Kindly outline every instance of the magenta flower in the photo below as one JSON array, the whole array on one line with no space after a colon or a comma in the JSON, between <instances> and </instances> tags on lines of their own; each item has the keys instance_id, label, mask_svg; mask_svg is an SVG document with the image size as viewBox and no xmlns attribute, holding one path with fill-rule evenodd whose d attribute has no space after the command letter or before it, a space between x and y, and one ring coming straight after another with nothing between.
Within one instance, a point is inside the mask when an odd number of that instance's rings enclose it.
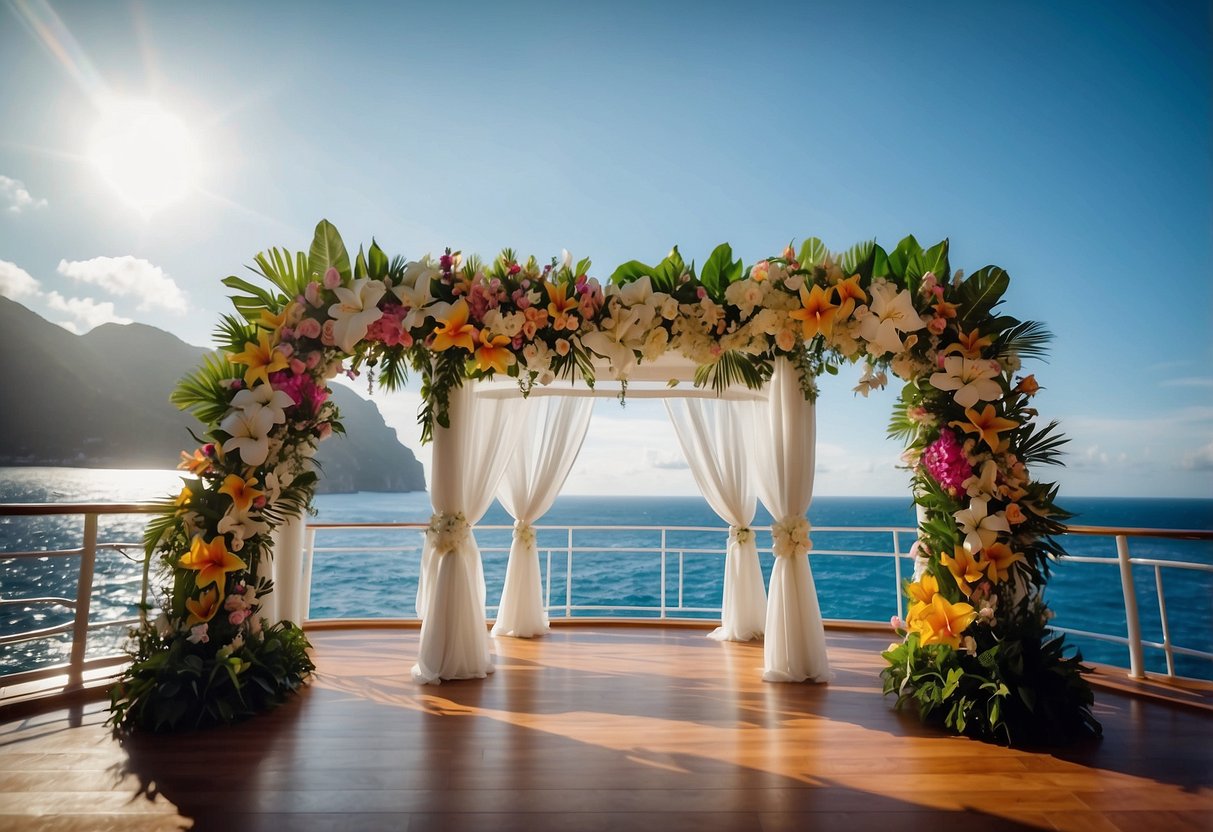
<instances>
[{"instance_id":1,"label":"magenta flower","mask_svg":"<svg viewBox=\"0 0 1213 832\"><path fill-rule=\"evenodd\" d=\"M953 431L946 429L941 431L940 436L926 448L922 456L922 463L930 475L950 494L955 496L963 490L963 483L973 475L972 467L969 463Z\"/></svg>"}]
</instances>

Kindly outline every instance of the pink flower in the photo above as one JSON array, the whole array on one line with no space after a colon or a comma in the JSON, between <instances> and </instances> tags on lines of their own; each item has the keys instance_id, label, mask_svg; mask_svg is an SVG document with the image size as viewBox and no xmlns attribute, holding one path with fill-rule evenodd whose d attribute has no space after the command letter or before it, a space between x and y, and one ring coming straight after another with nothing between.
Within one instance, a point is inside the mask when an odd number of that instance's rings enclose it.
<instances>
[{"instance_id":1,"label":"pink flower","mask_svg":"<svg viewBox=\"0 0 1213 832\"><path fill-rule=\"evenodd\" d=\"M560 356L564 356L569 353L571 346L568 340L563 338L561 338L556 340L555 345L555 350Z\"/></svg>"},{"instance_id":2,"label":"pink flower","mask_svg":"<svg viewBox=\"0 0 1213 832\"><path fill-rule=\"evenodd\" d=\"M335 267L329 267L326 271L323 277L323 283L326 288L332 290L342 285L341 275Z\"/></svg>"},{"instance_id":3,"label":"pink flower","mask_svg":"<svg viewBox=\"0 0 1213 832\"><path fill-rule=\"evenodd\" d=\"M941 335L945 330L947 326L947 319L938 316L932 318L928 325L928 329L932 334Z\"/></svg>"},{"instance_id":4,"label":"pink flower","mask_svg":"<svg viewBox=\"0 0 1213 832\"><path fill-rule=\"evenodd\" d=\"M904 630L906 626L905 621L899 617L901 616L893 615L890 620L890 625L893 630Z\"/></svg>"},{"instance_id":5,"label":"pink flower","mask_svg":"<svg viewBox=\"0 0 1213 832\"><path fill-rule=\"evenodd\" d=\"M320 337L322 331L320 323L316 320L312 318L304 318L296 328L297 335L302 338L316 339Z\"/></svg>"},{"instance_id":6,"label":"pink flower","mask_svg":"<svg viewBox=\"0 0 1213 832\"><path fill-rule=\"evenodd\" d=\"M245 609L231 612L228 617L229 623L235 626L240 626L251 613L250 610Z\"/></svg>"},{"instance_id":7,"label":"pink flower","mask_svg":"<svg viewBox=\"0 0 1213 832\"><path fill-rule=\"evenodd\" d=\"M308 303L315 308L321 307L325 302L320 294L321 286L317 281L312 281L306 286L304 296Z\"/></svg>"},{"instance_id":8,"label":"pink flower","mask_svg":"<svg viewBox=\"0 0 1213 832\"><path fill-rule=\"evenodd\" d=\"M289 364L291 372L296 375L300 375L306 372L307 368L306 364L297 358L292 358Z\"/></svg>"},{"instance_id":9,"label":"pink flower","mask_svg":"<svg viewBox=\"0 0 1213 832\"><path fill-rule=\"evenodd\" d=\"M948 429L943 429L938 438L925 449L922 458L922 464L934 479L951 494L955 495L963 491L963 482L973 476L972 466L966 458L963 448L957 441L955 433Z\"/></svg>"},{"instance_id":10,"label":"pink flower","mask_svg":"<svg viewBox=\"0 0 1213 832\"><path fill-rule=\"evenodd\" d=\"M269 378L272 388L283 391L289 395L296 406L302 407L305 414L311 416L318 414L320 407L328 398L329 394L327 388L318 385L313 377L308 374L293 374L283 371L270 374Z\"/></svg>"},{"instance_id":11,"label":"pink flower","mask_svg":"<svg viewBox=\"0 0 1213 832\"><path fill-rule=\"evenodd\" d=\"M326 346L336 346L335 333L335 321L329 318L323 325L320 338L322 344Z\"/></svg>"}]
</instances>

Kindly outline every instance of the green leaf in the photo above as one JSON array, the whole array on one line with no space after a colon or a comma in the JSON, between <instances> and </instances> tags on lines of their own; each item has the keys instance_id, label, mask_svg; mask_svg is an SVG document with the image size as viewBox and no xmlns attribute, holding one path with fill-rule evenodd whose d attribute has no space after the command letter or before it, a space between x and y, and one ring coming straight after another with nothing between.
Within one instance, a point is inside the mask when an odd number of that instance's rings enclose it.
<instances>
[{"instance_id":1,"label":"green leaf","mask_svg":"<svg viewBox=\"0 0 1213 832\"><path fill-rule=\"evenodd\" d=\"M949 240L945 239L936 245L924 252L921 258L921 263L923 270L923 274L930 272L934 274L941 284L946 283L950 277L950 269L948 260ZM913 288L917 288L916 284Z\"/></svg>"},{"instance_id":2,"label":"green leaf","mask_svg":"<svg viewBox=\"0 0 1213 832\"><path fill-rule=\"evenodd\" d=\"M876 246L874 241L866 241L853 246L844 253L840 260L840 266L847 275L870 271L872 258Z\"/></svg>"},{"instance_id":3,"label":"green leaf","mask_svg":"<svg viewBox=\"0 0 1213 832\"><path fill-rule=\"evenodd\" d=\"M656 273L653 268L638 261L632 260L618 266L611 276L609 282L616 285L625 285L647 275L652 279L656 277Z\"/></svg>"},{"instance_id":4,"label":"green leaf","mask_svg":"<svg viewBox=\"0 0 1213 832\"><path fill-rule=\"evenodd\" d=\"M389 263L386 255L373 239L368 254L368 267L369 275L375 279L381 279L388 274L389 268Z\"/></svg>"},{"instance_id":5,"label":"green leaf","mask_svg":"<svg viewBox=\"0 0 1213 832\"><path fill-rule=\"evenodd\" d=\"M823 265L830 255L829 251L819 238L813 237L804 240L800 248L797 258L802 268L806 269Z\"/></svg>"},{"instance_id":6,"label":"green leaf","mask_svg":"<svg viewBox=\"0 0 1213 832\"><path fill-rule=\"evenodd\" d=\"M987 266L975 272L965 279L956 292L956 301L966 329L981 323L1001 300L1010 284L1009 275L1001 268L994 266Z\"/></svg>"},{"instance_id":7,"label":"green leaf","mask_svg":"<svg viewBox=\"0 0 1213 832\"><path fill-rule=\"evenodd\" d=\"M314 239L309 252L309 271L313 276L322 277L329 267L336 268L345 284L351 280L351 273L349 257L340 235L335 227L326 220L322 220L316 227Z\"/></svg>"},{"instance_id":8,"label":"green leaf","mask_svg":"<svg viewBox=\"0 0 1213 832\"><path fill-rule=\"evenodd\" d=\"M964 676L964 672L959 668L951 668L948 672L945 684L942 693L942 698L946 700L954 694Z\"/></svg>"},{"instance_id":9,"label":"green leaf","mask_svg":"<svg viewBox=\"0 0 1213 832\"><path fill-rule=\"evenodd\" d=\"M889 253L887 258L891 275L903 279L908 265L913 258L922 256L922 248L912 235L904 238L900 241L893 251Z\"/></svg>"},{"instance_id":10,"label":"green leaf","mask_svg":"<svg viewBox=\"0 0 1213 832\"><path fill-rule=\"evenodd\" d=\"M355 259L354 270L354 275L355 279L361 279L369 276L367 261L361 246Z\"/></svg>"},{"instance_id":11,"label":"green leaf","mask_svg":"<svg viewBox=\"0 0 1213 832\"><path fill-rule=\"evenodd\" d=\"M736 264L737 268L734 267L731 247L726 243L722 243L714 249L703 266L699 279L711 298L718 300L722 298L724 290L733 278L734 273L740 274L740 263Z\"/></svg>"}]
</instances>

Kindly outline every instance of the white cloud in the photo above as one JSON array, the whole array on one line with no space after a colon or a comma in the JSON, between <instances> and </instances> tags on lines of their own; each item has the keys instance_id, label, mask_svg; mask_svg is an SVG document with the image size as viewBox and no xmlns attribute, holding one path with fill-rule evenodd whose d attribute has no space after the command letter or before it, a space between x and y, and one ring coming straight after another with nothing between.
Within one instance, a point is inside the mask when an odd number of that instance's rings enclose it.
<instances>
[{"instance_id":1,"label":"white cloud","mask_svg":"<svg viewBox=\"0 0 1213 832\"><path fill-rule=\"evenodd\" d=\"M1213 441L1195 450L1188 453L1183 460L1183 468L1190 470L1213 470Z\"/></svg>"},{"instance_id":2,"label":"white cloud","mask_svg":"<svg viewBox=\"0 0 1213 832\"><path fill-rule=\"evenodd\" d=\"M44 208L48 204L46 199L33 197L22 181L5 176L0 174L0 199L7 204L7 211L16 215L26 210Z\"/></svg>"},{"instance_id":3,"label":"white cloud","mask_svg":"<svg viewBox=\"0 0 1213 832\"><path fill-rule=\"evenodd\" d=\"M77 327L75 322L60 322L60 325L73 332L88 331L95 327L108 322L123 324L132 323L131 319L117 315L113 303L107 301L99 302L91 298L64 298L58 291L52 291L44 297L48 307L54 311L67 313L80 322L81 327Z\"/></svg>"},{"instance_id":4,"label":"white cloud","mask_svg":"<svg viewBox=\"0 0 1213 832\"><path fill-rule=\"evenodd\" d=\"M11 299L19 299L23 297L33 297L40 294L40 283L34 278L14 263L7 261L0 260L0 294Z\"/></svg>"},{"instance_id":5,"label":"white cloud","mask_svg":"<svg viewBox=\"0 0 1213 832\"><path fill-rule=\"evenodd\" d=\"M141 302L137 308L142 311L158 308L182 314L187 311L185 294L172 278L159 267L144 259L127 255L119 257L96 257L86 261L71 261L61 260L57 269L59 273L79 281L98 285L115 296L135 296L141 298Z\"/></svg>"},{"instance_id":6,"label":"white cloud","mask_svg":"<svg viewBox=\"0 0 1213 832\"><path fill-rule=\"evenodd\" d=\"M667 470L689 470L689 465L680 452L660 451L653 449L649 449L646 453L646 461L652 468Z\"/></svg>"}]
</instances>

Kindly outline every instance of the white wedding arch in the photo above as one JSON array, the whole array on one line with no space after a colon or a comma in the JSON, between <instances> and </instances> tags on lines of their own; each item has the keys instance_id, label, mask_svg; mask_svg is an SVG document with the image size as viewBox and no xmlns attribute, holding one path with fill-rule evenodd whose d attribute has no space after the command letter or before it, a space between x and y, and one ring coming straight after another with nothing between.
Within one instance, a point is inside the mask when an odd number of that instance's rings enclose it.
<instances>
[{"instance_id":1,"label":"white wedding arch","mask_svg":"<svg viewBox=\"0 0 1213 832\"><path fill-rule=\"evenodd\" d=\"M814 238L747 267L723 244L696 270L674 249L660 264L624 263L604 286L589 276L590 262L521 260L509 249L490 262L448 251L436 260L389 259L375 243L351 260L335 228L321 221L308 254L271 250L255 258L262 284L228 276L237 314L223 317L215 333L221 350L181 384L172 397L206 425L199 448L183 454L184 488L147 527L147 559L163 570L162 614L136 632L135 661L113 693L114 723L160 730L243 718L282 699L313 670L299 627L307 583L301 564L302 515L316 486L310 460L318 442L340 426L325 383L339 372L365 372L389 390L401 386L410 370L421 377L423 441L433 440L431 495L434 512L426 534L416 606L423 627L413 678L422 683L485 677L493 671L483 570L473 530L496 494L517 521L495 635L530 637L546 632L533 525L550 506L574 462L589 423L589 396L665 397L679 441L703 495L730 528L720 640L764 639L764 680L784 682L825 681L829 674L822 623L808 558L814 465L816 377L858 360L866 365L857 392L886 385L889 371L906 382L890 430L905 439L920 522L916 569L900 643L886 651L885 689L955 731L1006 741L1097 731L1078 658L1064 657L1041 594L1066 515L1056 504L1056 486L1031 479L1027 466L1055 462L1062 440L1053 425L1036 426L1034 375L1019 375L1022 359L1041 355L1047 334L1039 325L996 313L1010 278L992 265L965 277L949 268L947 241L925 250L910 236L889 252L869 242L835 255ZM771 513L774 566L765 603L753 532L756 497Z\"/></svg>"}]
</instances>

